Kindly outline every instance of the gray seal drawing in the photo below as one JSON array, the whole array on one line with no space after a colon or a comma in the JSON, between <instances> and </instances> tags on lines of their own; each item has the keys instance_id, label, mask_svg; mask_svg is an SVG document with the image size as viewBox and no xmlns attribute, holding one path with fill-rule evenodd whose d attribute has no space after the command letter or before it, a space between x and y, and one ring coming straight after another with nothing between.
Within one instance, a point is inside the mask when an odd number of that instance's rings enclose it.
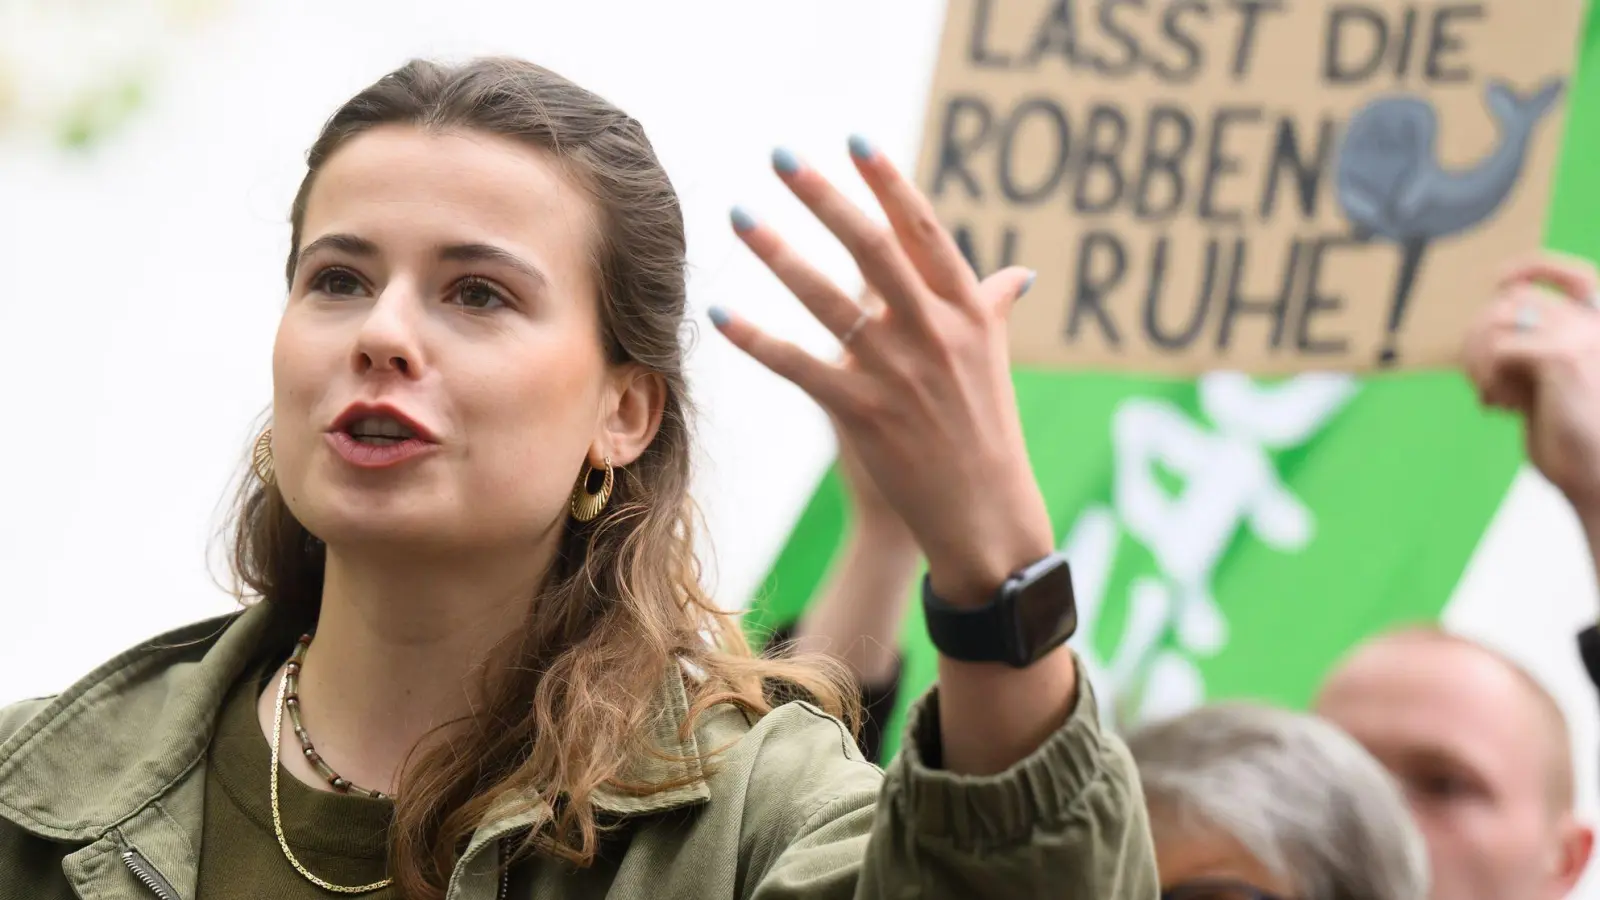
<instances>
[{"instance_id":1,"label":"gray seal drawing","mask_svg":"<svg viewBox=\"0 0 1600 900\"><path fill-rule=\"evenodd\" d=\"M1372 100L1352 117L1341 141L1336 172L1337 198L1348 219L1361 231L1400 243L1416 238L1434 240L1470 229L1492 216L1510 195L1522 171L1535 126L1548 114L1563 90L1563 81L1557 78L1526 99L1501 81L1489 84L1484 101L1500 127L1500 143L1473 168L1446 171L1437 160L1438 118L1432 103L1416 95L1389 95Z\"/></svg>"},{"instance_id":2,"label":"gray seal drawing","mask_svg":"<svg viewBox=\"0 0 1600 900\"><path fill-rule=\"evenodd\" d=\"M1521 96L1503 80L1489 83L1484 102L1499 126L1499 144L1474 166L1448 171L1438 162L1438 115L1431 101L1413 94L1394 94L1376 98L1356 112L1346 127L1339 147L1335 176L1335 195L1358 240L1384 239L1402 246L1401 272L1391 306L1387 343L1379 359L1388 366L1395 362L1395 339L1426 248L1431 242L1472 229L1492 217L1510 197L1523 170L1534 130L1555 106L1565 86L1565 79L1551 79L1529 96Z\"/></svg>"}]
</instances>

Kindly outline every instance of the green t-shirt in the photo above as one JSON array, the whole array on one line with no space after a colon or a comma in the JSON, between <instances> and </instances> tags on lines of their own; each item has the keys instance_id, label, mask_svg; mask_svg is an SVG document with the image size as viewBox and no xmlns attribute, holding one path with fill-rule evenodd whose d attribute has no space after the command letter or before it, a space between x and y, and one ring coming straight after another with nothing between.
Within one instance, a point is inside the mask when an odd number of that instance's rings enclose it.
<instances>
[{"instance_id":1,"label":"green t-shirt","mask_svg":"<svg viewBox=\"0 0 1600 900\"><path fill-rule=\"evenodd\" d=\"M258 721L256 704L270 670L255 669L236 684L225 701L209 752L198 886L198 898L271 897L280 900L325 900L336 895L317 887L295 870L282 852L273 829L269 788L270 747ZM287 842L303 866L318 877L338 885L352 886L376 882L386 877L387 834L392 814L391 802L315 790L280 768L279 783L281 818ZM395 900L396 892L390 887L359 896L370 900ZM291 731L282 745L282 752L301 752Z\"/></svg>"}]
</instances>

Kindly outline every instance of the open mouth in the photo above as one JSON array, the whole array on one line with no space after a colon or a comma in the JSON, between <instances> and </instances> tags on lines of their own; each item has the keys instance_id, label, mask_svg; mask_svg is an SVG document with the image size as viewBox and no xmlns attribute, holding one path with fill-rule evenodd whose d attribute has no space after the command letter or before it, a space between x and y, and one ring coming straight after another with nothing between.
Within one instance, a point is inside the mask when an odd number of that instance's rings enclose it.
<instances>
[{"instance_id":1,"label":"open mouth","mask_svg":"<svg viewBox=\"0 0 1600 900\"><path fill-rule=\"evenodd\" d=\"M349 436L359 443L371 446L389 446L416 439L417 435L412 429L395 419L384 416L369 416L354 420L344 430Z\"/></svg>"}]
</instances>

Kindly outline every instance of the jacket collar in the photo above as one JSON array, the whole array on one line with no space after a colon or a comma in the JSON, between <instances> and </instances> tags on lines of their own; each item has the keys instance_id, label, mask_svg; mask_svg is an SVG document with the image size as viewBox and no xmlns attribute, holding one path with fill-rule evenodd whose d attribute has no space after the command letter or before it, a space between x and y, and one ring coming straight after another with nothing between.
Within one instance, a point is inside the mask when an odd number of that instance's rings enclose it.
<instances>
[{"instance_id":1,"label":"jacket collar","mask_svg":"<svg viewBox=\"0 0 1600 900\"><path fill-rule=\"evenodd\" d=\"M108 661L52 701L0 747L0 816L41 837L75 843L94 841L159 798L202 764L224 696L254 657L268 628L268 611L259 604L239 613L197 623L148 641ZM630 782L652 785L689 782L640 796L605 788L593 800L598 810L619 817L646 815L706 802L710 796L695 734L684 729L689 707L683 674L674 667L662 680L653 738L661 753L637 757L627 770ZM525 805L514 804L479 830L483 836L529 820Z\"/></svg>"}]
</instances>

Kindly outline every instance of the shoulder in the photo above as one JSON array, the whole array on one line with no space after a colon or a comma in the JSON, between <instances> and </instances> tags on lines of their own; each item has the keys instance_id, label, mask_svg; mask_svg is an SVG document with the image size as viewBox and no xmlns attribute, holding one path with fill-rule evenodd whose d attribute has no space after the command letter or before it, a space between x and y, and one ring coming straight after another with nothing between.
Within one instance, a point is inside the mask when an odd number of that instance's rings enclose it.
<instances>
[{"instance_id":1,"label":"shoulder","mask_svg":"<svg viewBox=\"0 0 1600 900\"><path fill-rule=\"evenodd\" d=\"M707 711L695 724L696 743L706 759L706 801L697 818L691 841L682 845L675 833L671 843L679 857L706 860L740 873L749 884L760 883L779 867L781 857L798 847L812 848L806 854L807 878L849 878L864 854L884 777L882 770L863 757L845 724L807 702L788 702L758 719L726 704Z\"/></svg>"},{"instance_id":2,"label":"shoulder","mask_svg":"<svg viewBox=\"0 0 1600 900\"><path fill-rule=\"evenodd\" d=\"M86 718L104 718L112 722L128 721L129 710L136 707L151 714L173 702L188 699L180 689L191 686L210 652L225 642L222 636L234 630L235 643L248 643L266 619L264 610L250 609L196 622L142 641L100 664L59 694L15 703L0 709L0 747L26 729L30 733L45 725L56 726L76 723ZM235 629L234 625L245 621L250 627Z\"/></svg>"},{"instance_id":3,"label":"shoulder","mask_svg":"<svg viewBox=\"0 0 1600 900\"><path fill-rule=\"evenodd\" d=\"M11 899L25 897L29 900L77 900L78 895L63 874L63 862L68 853L77 848L70 844L53 841L31 834L13 822L0 817L0 871L6 875L0 886L0 897Z\"/></svg>"},{"instance_id":4,"label":"shoulder","mask_svg":"<svg viewBox=\"0 0 1600 900\"><path fill-rule=\"evenodd\" d=\"M713 805L738 801L744 815L746 830L772 834L796 834L824 809L853 810L874 805L884 778L884 771L861 755L857 742L843 722L805 701L788 702L752 722L736 710L718 710L697 730L702 750L712 754L710 783Z\"/></svg>"},{"instance_id":5,"label":"shoulder","mask_svg":"<svg viewBox=\"0 0 1600 900\"><path fill-rule=\"evenodd\" d=\"M862 782L881 782L883 771L863 756L854 737L845 723L809 702L793 701L778 706L764 716L753 717L727 706L716 708L695 726L702 751L711 753L720 765L747 768L759 774L768 771L831 773L837 778L849 773Z\"/></svg>"},{"instance_id":6,"label":"shoulder","mask_svg":"<svg viewBox=\"0 0 1600 900\"><path fill-rule=\"evenodd\" d=\"M2 745L40 711L46 708L56 697L51 696L17 702L0 708L0 745Z\"/></svg>"},{"instance_id":7,"label":"shoulder","mask_svg":"<svg viewBox=\"0 0 1600 900\"><path fill-rule=\"evenodd\" d=\"M252 657L264 613L252 610L205 621L147 640L107 661L54 698L26 701L0 710L0 817L43 837L59 841L90 841L188 774L205 745L221 697Z\"/></svg>"}]
</instances>

